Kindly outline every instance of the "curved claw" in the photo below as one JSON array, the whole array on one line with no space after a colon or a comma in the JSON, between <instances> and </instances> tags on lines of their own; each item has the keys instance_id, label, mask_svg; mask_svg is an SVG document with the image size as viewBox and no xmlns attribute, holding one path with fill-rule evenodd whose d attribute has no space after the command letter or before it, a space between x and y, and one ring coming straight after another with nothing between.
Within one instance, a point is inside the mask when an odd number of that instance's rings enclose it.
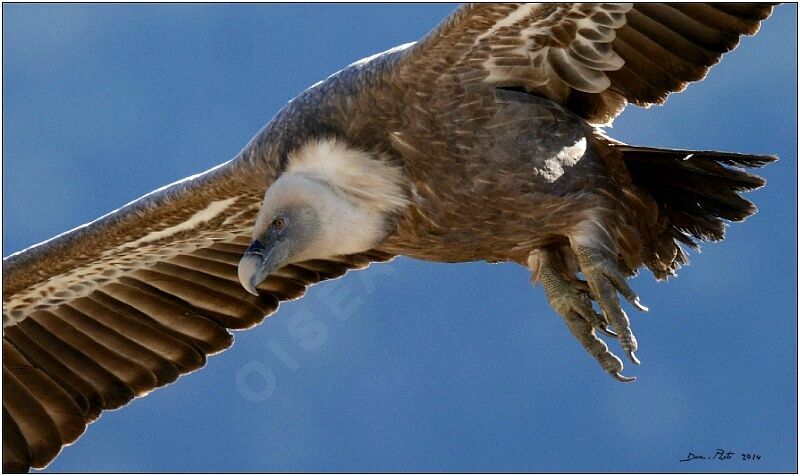
<instances>
[{"instance_id":1,"label":"curved claw","mask_svg":"<svg viewBox=\"0 0 800 476\"><path fill-rule=\"evenodd\" d=\"M610 272L609 260L594 250L579 247L577 251L579 264L587 281L576 279L574 275L566 272L563 263L558 262L560 258L551 251L545 250L538 250L531 265L539 269L535 279L542 283L547 298L553 308L565 321L571 332L591 356L595 358L603 369L620 382L632 382L637 379L619 374L623 367L622 361L610 351L606 343L596 336L595 331L618 340L629 359L636 364L640 363L633 353L638 346L631 331L629 320L619 305L617 291L639 302L620 274ZM604 314L596 312L592 304L592 300L597 301ZM608 325L613 325L615 331L609 330ZM639 304L638 308L645 308Z\"/></svg>"},{"instance_id":2,"label":"curved claw","mask_svg":"<svg viewBox=\"0 0 800 476\"><path fill-rule=\"evenodd\" d=\"M609 337L616 338L618 338L618 334L604 326L598 326L597 329L603 334Z\"/></svg>"},{"instance_id":3,"label":"curved claw","mask_svg":"<svg viewBox=\"0 0 800 476\"><path fill-rule=\"evenodd\" d=\"M641 303L638 297L638 296L632 301L630 301L633 306L638 310L642 312L648 312L649 308Z\"/></svg>"},{"instance_id":4,"label":"curved claw","mask_svg":"<svg viewBox=\"0 0 800 476\"><path fill-rule=\"evenodd\" d=\"M648 312L649 308L641 303L638 295L633 291L619 271L615 267L610 269L605 270L603 274L609 279L620 294L634 307L638 310L644 312Z\"/></svg>"},{"instance_id":5,"label":"curved claw","mask_svg":"<svg viewBox=\"0 0 800 476\"><path fill-rule=\"evenodd\" d=\"M629 383L633 382L637 379L635 376L631 377L628 377L623 375L618 372L614 372L609 374L617 380L624 383Z\"/></svg>"}]
</instances>

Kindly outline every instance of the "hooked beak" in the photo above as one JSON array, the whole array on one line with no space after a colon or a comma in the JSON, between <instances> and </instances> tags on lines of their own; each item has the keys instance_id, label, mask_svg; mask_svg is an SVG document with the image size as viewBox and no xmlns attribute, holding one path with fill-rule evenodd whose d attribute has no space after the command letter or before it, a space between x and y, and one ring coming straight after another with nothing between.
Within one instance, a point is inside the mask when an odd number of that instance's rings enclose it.
<instances>
[{"instance_id":1,"label":"hooked beak","mask_svg":"<svg viewBox=\"0 0 800 476\"><path fill-rule=\"evenodd\" d=\"M265 248L261 241L255 240L245 252L238 265L238 275L240 282L245 289L252 294L258 296L257 287L274 270L275 266L269 259L273 248L272 244Z\"/></svg>"}]
</instances>

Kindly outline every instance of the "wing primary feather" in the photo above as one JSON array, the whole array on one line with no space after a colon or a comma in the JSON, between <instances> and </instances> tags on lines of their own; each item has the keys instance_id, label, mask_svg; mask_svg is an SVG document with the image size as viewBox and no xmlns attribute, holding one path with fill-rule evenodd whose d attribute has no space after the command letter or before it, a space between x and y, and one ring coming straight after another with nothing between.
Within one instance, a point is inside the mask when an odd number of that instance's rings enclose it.
<instances>
[{"instance_id":1,"label":"wing primary feather","mask_svg":"<svg viewBox=\"0 0 800 476\"><path fill-rule=\"evenodd\" d=\"M30 468L32 463L28 446L17 423L13 419L4 405L2 411L2 435L3 441L2 464L2 473L26 473Z\"/></svg>"},{"instance_id":2,"label":"wing primary feather","mask_svg":"<svg viewBox=\"0 0 800 476\"><path fill-rule=\"evenodd\" d=\"M295 265L287 265L273 273L273 276L277 278L288 279L298 284L305 286L319 282L322 279L318 272ZM237 267L245 248L240 251L232 251L230 247L211 247L198 250L192 253L192 256L196 256L201 258L227 264L235 268Z\"/></svg>"},{"instance_id":3,"label":"wing primary feather","mask_svg":"<svg viewBox=\"0 0 800 476\"><path fill-rule=\"evenodd\" d=\"M100 323L70 305L62 305L52 311L55 314L75 329L108 349L112 349L122 357L136 363L149 372L155 377L154 386L161 386L174 381L178 378L179 372L173 363L125 335L119 333L114 329ZM123 320L122 316L117 316L117 319Z\"/></svg>"},{"instance_id":4,"label":"wing primary feather","mask_svg":"<svg viewBox=\"0 0 800 476\"><path fill-rule=\"evenodd\" d=\"M199 257L195 255L182 255L172 258L169 263L228 281L236 286L240 286L236 266L223 262L205 259ZM306 292L305 283L299 283L294 280L271 276L259 285L258 289L268 294L273 294L279 301L294 299L301 296ZM263 294L259 302L266 300L267 302L258 305L267 316L277 308L277 302Z\"/></svg>"},{"instance_id":5,"label":"wing primary feather","mask_svg":"<svg viewBox=\"0 0 800 476\"><path fill-rule=\"evenodd\" d=\"M320 278L324 280L334 279L343 275L348 271L348 267L342 264L327 260L309 260L297 264L296 266L313 271L319 274Z\"/></svg>"},{"instance_id":6,"label":"wing primary feather","mask_svg":"<svg viewBox=\"0 0 800 476\"><path fill-rule=\"evenodd\" d=\"M711 7L719 10L727 14L754 21L757 25L758 21L764 20L769 17L772 12L774 6L780 4L776 2L742 3L735 3L722 2L718 3L709 3ZM749 29L746 33L750 35L754 34L758 31L757 27Z\"/></svg>"},{"instance_id":7,"label":"wing primary feather","mask_svg":"<svg viewBox=\"0 0 800 476\"><path fill-rule=\"evenodd\" d=\"M30 339L42 344L55 359L64 364L71 372L84 378L96 391L102 399L102 409L110 409L119 408L134 398L134 390L120 379L83 353L52 333L33 318L27 318L17 325Z\"/></svg>"},{"instance_id":8,"label":"wing primary feather","mask_svg":"<svg viewBox=\"0 0 800 476\"><path fill-rule=\"evenodd\" d=\"M30 337L18 325L5 329L4 339L8 339L27 359L41 369L62 388L69 393L71 397L81 409L88 421L92 421L97 418L103 407L103 398L100 392L86 379L74 372L55 356Z\"/></svg>"},{"instance_id":9,"label":"wing primary feather","mask_svg":"<svg viewBox=\"0 0 800 476\"><path fill-rule=\"evenodd\" d=\"M165 326L194 339L206 354L215 353L229 347L232 343L232 336L221 326L214 321L202 315L194 308L186 304L181 305L175 298L140 280L129 277L121 277L118 282L111 283L105 287L104 291L112 297L136 309Z\"/></svg>"},{"instance_id":10,"label":"wing primary feather","mask_svg":"<svg viewBox=\"0 0 800 476\"><path fill-rule=\"evenodd\" d=\"M647 16L695 44L712 51L725 52L733 48L738 42L738 35L719 31L709 27L684 14L671 5L655 3L640 3L635 6L637 11Z\"/></svg>"},{"instance_id":11,"label":"wing primary feather","mask_svg":"<svg viewBox=\"0 0 800 476\"><path fill-rule=\"evenodd\" d=\"M67 392L41 370L35 367L25 359L9 341L3 340L3 365L28 391L33 398L41 404L53 421L61 436L61 440L65 445L74 441L82 434L86 427L83 411L74 401Z\"/></svg>"},{"instance_id":12,"label":"wing primary feather","mask_svg":"<svg viewBox=\"0 0 800 476\"><path fill-rule=\"evenodd\" d=\"M163 325L135 308L104 293L99 291L90 295L87 301L79 300L72 304L94 318L102 322L113 321L113 325L125 329L129 327L130 331L125 335L134 336L149 347L174 363L181 373L191 372L205 365L206 359L201 343L197 340Z\"/></svg>"},{"instance_id":13,"label":"wing primary feather","mask_svg":"<svg viewBox=\"0 0 800 476\"><path fill-rule=\"evenodd\" d=\"M36 400L13 374L3 367L3 408L8 411L9 415L17 425L29 449L31 465L33 467L43 467L58 454L63 444L60 434L55 424L40 402Z\"/></svg>"},{"instance_id":14,"label":"wing primary feather","mask_svg":"<svg viewBox=\"0 0 800 476\"><path fill-rule=\"evenodd\" d=\"M628 26L619 30L618 35L619 39L623 42L630 45L634 44L639 45L648 52L648 57L653 58L657 58L659 68L674 77L686 81L693 81L701 79L705 74L705 68L700 68L672 50L661 45L637 29L630 26Z\"/></svg>"},{"instance_id":15,"label":"wing primary feather","mask_svg":"<svg viewBox=\"0 0 800 476\"><path fill-rule=\"evenodd\" d=\"M751 34L756 32L758 28L753 29L753 22L724 12L710 5L702 3L673 3L671 6L685 15L702 24L712 29L733 34L738 36L740 33ZM754 23L758 26L758 21Z\"/></svg>"},{"instance_id":16,"label":"wing primary feather","mask_svg":"<svg viewBox=\"0 0 800 476\"><path fill-rule=\"evenodd\" d=\"M680 56L698 67L714 64L716 55L713 52L694 42L686 38L679 33L671 29L667 26L635 9L628 13L628 19L627 26L638 31L648 38L662 47Z\"/></svg>"},{"instance_id":17,"label":"wing primary feather","mask_svg":"<svg viewBox=\"0 0 800 476\"><path fill-rule=\"evenodd\" d=\"M134 396L140 396L145 394L155 386L157 381L155 375L139 364L124 357L114 350L101 344L66 322L58 315L49 311L36 311L26 320L33 320L53 335L58 337L62 342L90 360L96 363L106 371L131 389Z\"/></svg>"},{"instance_id":18,"label":"wing primary feather","mask_svg":"<svg viewBox=\"0 0 800 476\"><path fill-rule=\"evenodd\" d=\"M633 102L637 104L662 103L670 92L684 84L681 80L672 77L660 68L657 64L641 54L637 49L618 39L615 43L615 47L620 55L625 59L626 64L625 68L640 79L642 83L640 89L636 91Z\"/></svg>"},{"instance_id":19,"label":"wing primary feather","mask_svg":"<svg viewBox=\"0 0 800 476\"><path fill-rule=\"evenodd\" d=\"M198 310L200 314L207 316L221 325L228 328L247 328L263 320L264 313L257 307L251 303L240 300L233 294L242 287L218 278L164 263L160 263L152 268L138 271L132 276L164 293L177 298ZM246 292L242 289L242 295Z\"/></svg>"}]
</instances>

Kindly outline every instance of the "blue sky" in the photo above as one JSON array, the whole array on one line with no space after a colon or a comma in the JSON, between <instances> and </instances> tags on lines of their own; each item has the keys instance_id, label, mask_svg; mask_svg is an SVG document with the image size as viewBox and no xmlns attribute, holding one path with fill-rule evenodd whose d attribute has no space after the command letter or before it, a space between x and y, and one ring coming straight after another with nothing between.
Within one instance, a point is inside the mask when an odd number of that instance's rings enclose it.
<instances>
[{"instance_id":1,"label":"blue sky","mask_svg":"<svg viewBox=\"0 0 800 476\"><path fill-rule=\"evenodd\" d=\"M626 110L609 132L618 139L637 144L778 154L782 160L761 171L770 184L749 195L761 211L746 222L731 227L726 242L707 245L675 279L657 284L648 272L632 281L651 313L631 313L643 365L625 370L640 380L623 386L605 375L580 347L547 304L541 288L530 288L528 271L514 265L428 263L402 258L315 288L254 330L237 334L235 347L209 360L207 367L118 411L107 413L47 469L56 471L796 471L797 419L796 197L797 187L796 5L780 6L755 38L748 38L701 82L670 98L665 107ZM230 159L294 94L355 60L420 37L454 9L454 5L3 5L3 256L98 217L155 188ZM712 455L717 447L736 452L733 460L678 462L689 453ZM739 453L760 453L759 461L742 461Z\"/></svg>"}]
</instances>

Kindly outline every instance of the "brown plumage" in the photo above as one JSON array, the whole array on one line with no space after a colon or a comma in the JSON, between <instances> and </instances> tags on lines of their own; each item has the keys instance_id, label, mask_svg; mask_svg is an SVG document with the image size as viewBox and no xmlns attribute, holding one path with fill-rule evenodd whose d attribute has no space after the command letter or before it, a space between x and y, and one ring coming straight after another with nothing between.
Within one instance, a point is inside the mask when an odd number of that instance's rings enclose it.
<instances>
[{"instance_id":1,"label":"brown plumage","mask_svg":"<svg viewBox=\"0 0 800 476\"><path fill-rule=\"evenodd\" d=\"M638 304L624 280L644 265L662 280L687 261L679 243L723 239L725 221L741 221L756 209L737 194L764 185L762 180L740 169L765 165L772 157L701 151L681 151L629 146L608 138L594 126L611 121L629 102L644 106L659 103L705 74L745 34L754 34L772 9L768 4L480 4L461 8L419 43L353 65L297 96L235 159L212 170L158 190L98 220L4 259L3 414L3 461L6 472L44 466L105 410L119 407L204 365L206 356L223 350L233 343L229 329L251 328L276 310L280 301L298 298L311 285L401 254L434 261L513 261L529 267L575 336L609 373L623 380L621 363L593 333L613 326L629 358L635 362L636 343L616 292ZM250 281L257 295L250 294L238 283L254 269L240 258L263 253L252 245L284 225L273 220L271 195L261 208L265 191L291 176L297 182L275 201L302 202L302 187L319 187L354 214L355 223L367 223L365 208L380 221L370 221L370 245L343 253L289 254L269 276ZM340 169L326 170L334 158L313 156L324 147L339 154ZM354 164L364 172L357 185L341 172ZM297 158L308 144L314 144L300 169ZM604 315L589 309L596 300ZM576 279L580 270L588 283Z\"/></svg>"}]
</instances>

